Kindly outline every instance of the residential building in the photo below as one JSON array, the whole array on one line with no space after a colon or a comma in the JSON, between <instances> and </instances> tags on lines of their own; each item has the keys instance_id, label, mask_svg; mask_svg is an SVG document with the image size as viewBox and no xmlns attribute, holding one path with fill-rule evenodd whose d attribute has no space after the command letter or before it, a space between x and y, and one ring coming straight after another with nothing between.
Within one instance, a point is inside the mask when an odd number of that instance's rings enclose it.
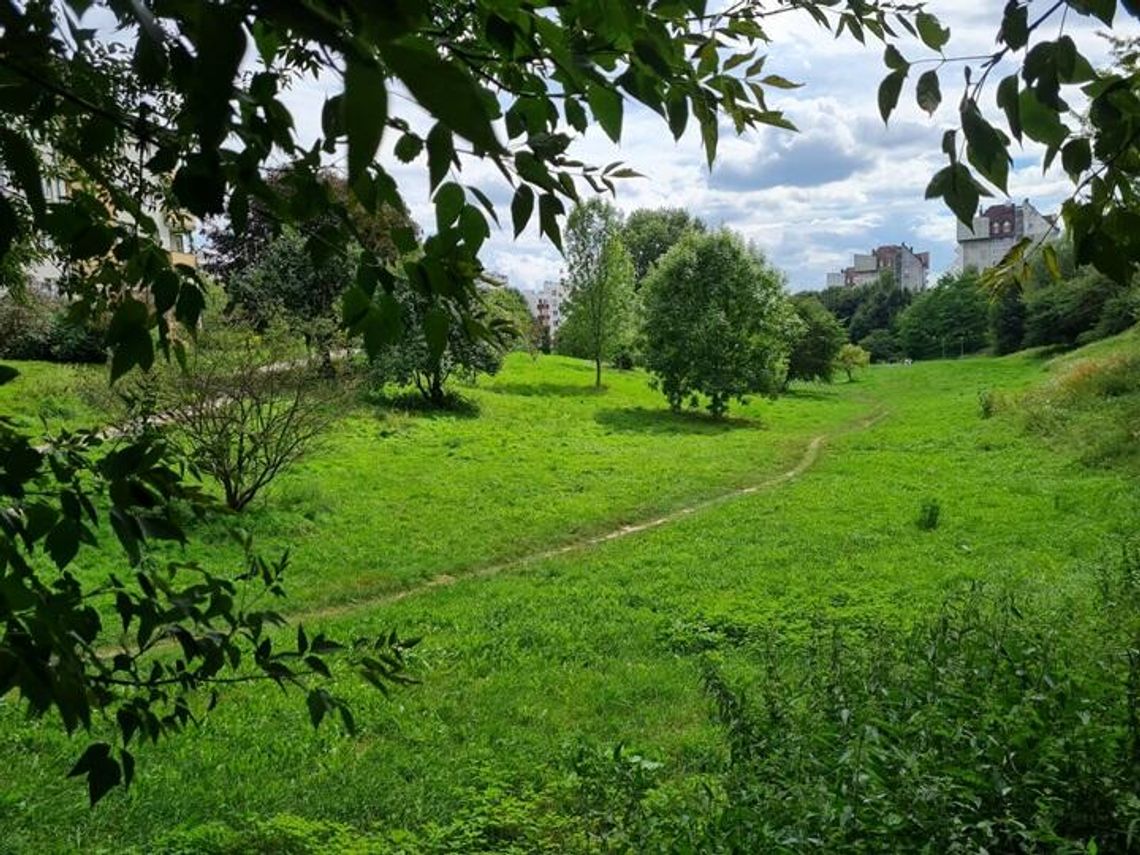
<instances>
[{"instance_id":1,"label":"residential building","mask_svg":"<svg viewBox=\"0 0 1140 855\"><path fill-rule=\"evenodd\" d=\"M920 291L925 289L930 266L930 252L917 252L905 243L897 245L883 245L866 254L855 253L852 265L842 271L827 274L827 287L842 286L853 287L875 282L885 273L890 273L897 284L905 290Z\"/></svg>"},{"instance_id":2,"label":"residential building","mask_svg":"<svg viewBox=\"0 0 1140 855\"><path fill-rule=\"evenodd\" d=\"M972 228L959 222L957 228L958 251L955 265L959 270L971 269L982 271L998 264L1015 244L1024 238L1039 240L1048 235L1055 227L1056 217L1043 215L1027 199L1021 204L1008 203L990 206L973 219Z\"/></svg>"},{"instance_id":3,"label":"residential building","mask_svg":"<svg viewBox=\"0 0 1140 855\"><path fill-rule=\"evenodd\" d=\"M533 315L552 341L563 320L562 309L569 292L562 281L547 280L538 291L527 291L523 292Z\"/></svg>"},{"instance_id":4,"label":"residential building","mask_svg":"<svg viewBox=\"0 0 1140 855\"><path fill-rule=\"evenodd\" d=\"M194 221L186 215L178 215L168 211L152 208L145 211L155 222L157 229L157 242L170 253L172 262L197 268L197 260L192 236ZM32 262L27 271L28 285L45 293L54 293L63 271L49 255ZM49 205L65 201L71 193L71 186L57 168L50 168L43 180L45 200ZM7 188L9 178L0 171L0 187ZM44 160L52 167L56 166L49 154ZM122 221L128 218L120 212L119 217Z\"/></svg>"}]
</instances>

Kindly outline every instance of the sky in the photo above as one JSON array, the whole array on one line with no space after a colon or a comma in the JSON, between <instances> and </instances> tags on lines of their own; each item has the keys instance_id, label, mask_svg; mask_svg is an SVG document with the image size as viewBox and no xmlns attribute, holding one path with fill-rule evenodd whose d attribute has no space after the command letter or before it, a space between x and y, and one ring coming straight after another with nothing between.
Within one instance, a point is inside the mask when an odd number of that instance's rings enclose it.
<instances>
[{"instance_id":1,"label":"sky","mask_svg":"<svg viewBox=\"0 0 1140 855\"><path fill-rule=\"evenodd\" d=\"M958 100L963 86L961 65L946 65L941 74L943 106L930 117L914 103L913 83L927 66L914 70L888 127L879 117L876 94L885 71L881 44L870 40L865 48L848 36L836 40L805 16L784 15L772 21L765 71L805 84L794 91L769 90L769 106L783 110L800 132L766 128L736 137L729 128L723 131L717 160L710 172L694 126L676 144L660 116L627 100L622 144L615 147L596 126L574 142L568 154L597 165L621 159L645 177L620 181L614 204L625 213L641 207L683 206L711 226L727 226L757 244L786 275L790 291L822 288L828 273L850 265L852 255L882 244L905 243L932 254L932 279L953 264L956 220L940 201L922 198L930 176L946 162L940 148L943 131L956 125ZM496 204L506 228L493 230L481 256L486 269L505 274L514 286L530 291L561 274L564 260L533 226L515 240L509 225L510 187L490 164L467 163L458 179L480 186ZM992 53L1004 3L1000 0L929 0L927 6L951 31L947 57ZM1054 213L1073 188L1059 168L1043 175L1040 148L1030 143L1023 150L1015 147L1008 194L1016 202L1029 198L1042 213ZM390 152L396 136L387 134L380 156L405 192L414 217L430 232L433 215L427 192L424 161L404 166ZM321 101L340 87L307 83L288 94L301 137L317 134ZM1095 66L1107 62L1107 44L1097 34L1100 24L1070 13L1064 28ZM982 108L996 124L999 114L993 102L996 84L1014 66L997 68L982 99ZM897 44L908 60L932 56L913 39ZM1116 33L1140 35L1136 21L1120 10ZM1056 23L1040 33L1055 39Z\"/></svg>"}]
</instances>

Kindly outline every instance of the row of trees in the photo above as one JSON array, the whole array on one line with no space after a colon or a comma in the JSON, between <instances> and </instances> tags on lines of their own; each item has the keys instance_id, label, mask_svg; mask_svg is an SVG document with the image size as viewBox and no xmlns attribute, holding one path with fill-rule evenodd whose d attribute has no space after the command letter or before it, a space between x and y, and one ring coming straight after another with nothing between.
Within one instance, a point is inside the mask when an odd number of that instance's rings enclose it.
<instances>
[{"instance_id":1,"label":"row of trees","mask_svg":"<svg viewBox=\"0 0 1140 855\"><path fill-rule=\"evenodd\" d=\"M1025 279L995 290L985 287L976 271L946 274L932 288L916 293L898 287L888 272L876 282L860 286L827 288L816 296L841 324L847 339L864 347L878 363L904 358L925 359L959 356L989 349L1000 355L1035 346L1074 346L1121 332L1140 320L1140 283L1122 284L1090 268L1075 265L1071 242L1057 241L1048 255L1041 253L1032 261Z\"/></svg>"}]
</instances>

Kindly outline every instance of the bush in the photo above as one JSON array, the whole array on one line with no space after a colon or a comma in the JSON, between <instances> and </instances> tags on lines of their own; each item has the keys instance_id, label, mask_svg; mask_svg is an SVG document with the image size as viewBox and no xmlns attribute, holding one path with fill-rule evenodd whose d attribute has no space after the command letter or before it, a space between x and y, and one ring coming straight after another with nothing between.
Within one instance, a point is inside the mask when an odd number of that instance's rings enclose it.
<instances>
[{"instance_id":1,"label":"bush","mask_svg":"<svg viewBox=\"0 0 1140 855\"><path fill-rule=\"evenodd\" d=\"M30 292L17 296L7 294L0 296L0 358L19 360L37 360L67 363L101 363L106 362L105 327L99 322L71 318L63 302L37 293Z\"/></svg>"},{"instance_id":2,"label":"bush","mask_svg":"<svg viewBox=\"0 0 1140 855\"><path fill-rule=\"evenodd\" d=\"M897 361L902 355L902 350L895 336L888 329L876 329L862 339L858 341L858 345L869 354L872 363L885 363Z\"/></svg>"}]
</instances>

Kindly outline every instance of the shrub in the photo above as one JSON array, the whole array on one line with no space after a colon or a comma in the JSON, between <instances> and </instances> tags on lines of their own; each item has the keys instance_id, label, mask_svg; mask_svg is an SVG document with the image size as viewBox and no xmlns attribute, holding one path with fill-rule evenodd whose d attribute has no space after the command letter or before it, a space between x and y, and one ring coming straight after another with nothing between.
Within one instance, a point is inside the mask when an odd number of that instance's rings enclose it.
<instances>
[{"instance_id":1,"label":"shrub","mask_svg":"<svg viewBox=\"0 0 1140 855\"><path fill-rule=\"evenodd\" d=\"M939 524L941 512L940 502L936 499L927 499L922 503L917 521L918 527L924 531L931 531L937 528Z\"/></svg>"},{"instance_id":2,"label":"shrub","mask_svg":"<svg viewBox=\"0 0 1140 855\"><path fill-rule=\"evenodd\" d=\"M27 292L19 295L7 294L0 296L0 358L20 360L38 360L71 363L101 363L106 361L105 328L100 321L75 318L70 316L63 302L35 292Z\"/></svg>"},{"instance_id":3,"label":"shrub","mask_svg":"<svg viewBox=\"0 0 1140 855\"><path fill-rule=\"evenodd\" d=\"M857 344L845 343L840 349L836 359L836 364L843 369L849 382L853 382L856 369L867 367L870 363L870 354Z\"/></svg>"}]
</instances>

